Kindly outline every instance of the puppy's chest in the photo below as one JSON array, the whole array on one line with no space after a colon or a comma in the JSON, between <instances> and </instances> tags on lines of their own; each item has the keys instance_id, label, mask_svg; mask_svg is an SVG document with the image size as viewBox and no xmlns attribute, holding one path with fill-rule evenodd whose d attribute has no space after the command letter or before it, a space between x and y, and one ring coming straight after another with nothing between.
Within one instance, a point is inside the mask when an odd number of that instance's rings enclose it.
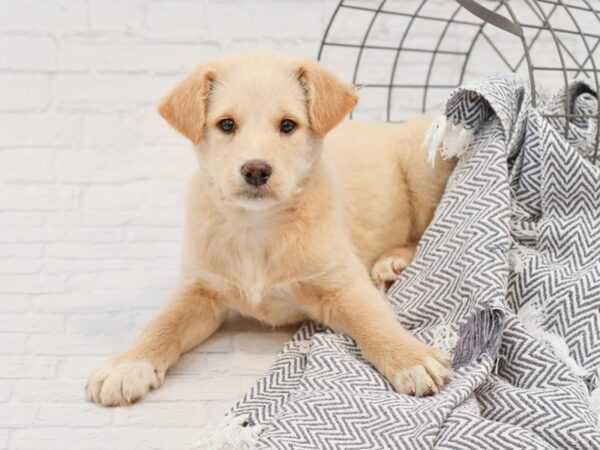
<instances>
[{"instance_id":1,"label":"puppy's chest","mask_svg":"<svg viewBox=\"0 0 600 450\"><path fill-rule=\"evenodd\" d=\"M231 308L236 310L243 314L273 325L280 325L301 320L297 299L296 278L285 269L289 263L285 255L280 254L266 242L256 239L250 241L246 240L239 242L240 237L225 243L220 251L228 256L218 271L212 279L211 287L222 294L230 304Z\"/></svg>"}]
</instances>

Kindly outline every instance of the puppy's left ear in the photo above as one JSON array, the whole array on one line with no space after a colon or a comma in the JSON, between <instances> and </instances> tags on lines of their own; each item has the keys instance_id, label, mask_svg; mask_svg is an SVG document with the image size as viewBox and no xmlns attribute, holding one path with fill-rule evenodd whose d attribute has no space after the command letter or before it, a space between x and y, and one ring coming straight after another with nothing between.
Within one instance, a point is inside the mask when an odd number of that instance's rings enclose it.
<instances>
[{"instance_id":1,"label":"puppy's left ear","mask_svg":"<svg viewBox=\"0 0 600 450\"><path fill-rule=\"evenodd\" d=\"M158 110L161 116L174 128L189 139L195 145L200 143L204 130L206 119L206 111L207 99L210 89L210 83L215 79L216 73L212 67L205 65L201 65L197 67L174 87L162 100L159 105Z\"/></svg>"},{"instance_id":2,"label":"puppy's left ear","mask_svg":"<svg viewBox=\"0 0 600 450\"><path fill-rule=\"evenodd\" d=\"M356 106L358 99L355 89L351 86L343 82L336 76L324 68L317 61L307 60L302 61L298 70L298 75L307 92L308 114L312 129L318 137L323 137L333 128L340 123L347 114Z\"/></svg>"}]
</instances>

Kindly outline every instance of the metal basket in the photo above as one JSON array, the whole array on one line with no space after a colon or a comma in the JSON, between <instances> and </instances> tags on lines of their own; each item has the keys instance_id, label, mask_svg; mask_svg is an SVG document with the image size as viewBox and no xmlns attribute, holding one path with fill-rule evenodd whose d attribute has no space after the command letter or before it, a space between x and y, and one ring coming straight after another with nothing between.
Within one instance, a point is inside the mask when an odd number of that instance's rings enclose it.
<instances>
[{"instance_id":1,"label":"metal basket","mask_svg":"<svg viewBox=\"0 0 600 450\"><path fill-rule=\"evenodd\" d=\"M539 88L565 87L566 94L565 113L545 115L565 122L564 130L568 139L571 122L578 120L596 120L596 132L593 162L597 159L600 142L600 101L599 96L600 48L600 1L596 0L375 0L340 0L323 35L318 57L324 64L332 66L349 81L361 87L361 103L352 116L391 121L400 121L414 114L432 111L440 107L449 90L476 76L495 71L514 71L527 78L532 88L533 107L539 104ZM593 98L598 107L593 114L574 113L568 86L573 79L583 79L594 89Z\"/></svg>"}]
</instances>

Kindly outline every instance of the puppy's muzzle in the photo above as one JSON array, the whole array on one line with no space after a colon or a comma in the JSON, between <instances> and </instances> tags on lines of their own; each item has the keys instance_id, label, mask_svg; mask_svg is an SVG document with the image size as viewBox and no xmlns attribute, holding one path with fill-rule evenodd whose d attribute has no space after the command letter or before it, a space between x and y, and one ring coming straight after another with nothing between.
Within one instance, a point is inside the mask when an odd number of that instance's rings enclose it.
<instances>
[{"instance_id":1,"label":"puppy's muzzle","mask_svg":"<svg viewBox=\"0 0 600 450\"><path fill-rule=\"evenodd\" d=\"M272 167L264 161L260 160L250 160L243 164L240 170L243 177L246 183L255 187L259 187L267 183L272 173Z\"/></svg>"}]
</instances>

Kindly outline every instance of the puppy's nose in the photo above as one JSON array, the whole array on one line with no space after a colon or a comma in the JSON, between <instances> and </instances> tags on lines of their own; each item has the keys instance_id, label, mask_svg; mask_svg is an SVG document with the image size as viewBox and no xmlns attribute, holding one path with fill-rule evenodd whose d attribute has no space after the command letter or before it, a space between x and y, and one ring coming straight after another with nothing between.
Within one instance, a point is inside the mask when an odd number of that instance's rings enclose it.
<instances>
[{"instance_id":1,"label":"puppy's nose","mask_svg":"<svg viewBox=\"0 0 600 450\"><path fill-rule=\"evenodd\" d=\"M256 187L266 184L268 180L272 173L272 169L270 165L263 161L259 160L248 160L241 168L241 173L247 183Z\"/></svg>"}]
</instances>

